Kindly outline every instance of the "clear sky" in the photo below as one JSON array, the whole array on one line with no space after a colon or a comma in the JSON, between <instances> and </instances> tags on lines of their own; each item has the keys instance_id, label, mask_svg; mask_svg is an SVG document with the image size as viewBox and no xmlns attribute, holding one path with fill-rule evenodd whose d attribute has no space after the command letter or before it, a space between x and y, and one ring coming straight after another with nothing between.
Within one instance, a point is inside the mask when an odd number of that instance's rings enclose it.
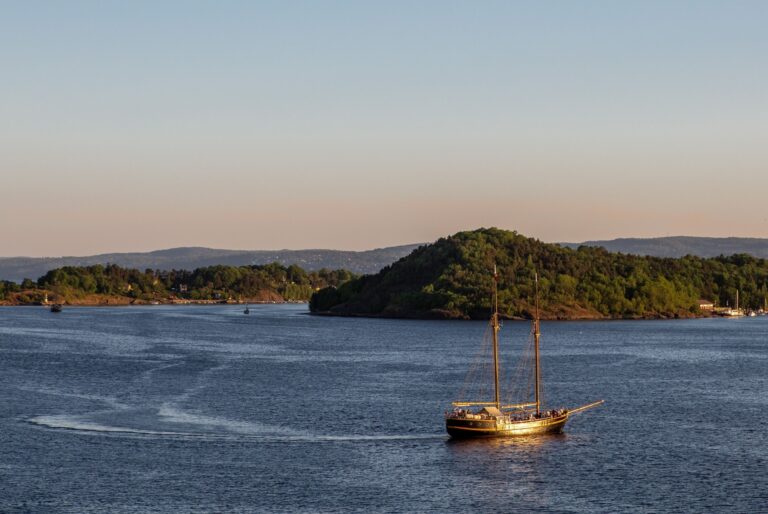
<instances>
[{"instance_id":1,"label":"clear sky","mask_svg":"<svg viewBox=\"0 0 768 514\"><path fill-rule=\"evenodd\" d=\"M414 2L254 1L22 1L2 1L0 13L0 255L79 255L112 251L141 251L185 245L246 249L311 248L363 249L431 240L464 229L495 225L548 241L577 241L628 236L699 235L768 237L768 1L425 1Z\"/></svg>"}]
</instances>

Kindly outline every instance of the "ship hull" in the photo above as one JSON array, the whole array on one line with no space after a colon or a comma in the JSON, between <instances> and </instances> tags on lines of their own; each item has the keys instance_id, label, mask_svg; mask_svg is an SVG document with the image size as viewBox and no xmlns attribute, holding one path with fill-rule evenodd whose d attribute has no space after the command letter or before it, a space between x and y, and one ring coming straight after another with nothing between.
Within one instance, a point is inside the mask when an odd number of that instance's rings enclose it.
<instances>
[{"instance_id":1,"label":"ship hull","mask_svg":"<svg viewBox=\"0 0 768 514\"><path fill-rule=\"evenodd\" d=\"M458 418L446 418L446 429L450 436L456 438L513 437L561 433L568 419L568 414L538 419L508 422L493 420L482 420Z\"/></svg>"}]
</instances>

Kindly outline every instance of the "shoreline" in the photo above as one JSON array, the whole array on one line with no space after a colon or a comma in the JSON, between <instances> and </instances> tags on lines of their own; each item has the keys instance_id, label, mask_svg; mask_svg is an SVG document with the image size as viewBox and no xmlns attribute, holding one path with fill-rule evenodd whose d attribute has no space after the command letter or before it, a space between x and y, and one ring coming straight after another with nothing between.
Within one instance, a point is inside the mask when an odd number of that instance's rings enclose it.
<instances>
[{"instance_id":1,"label":"shoreline","mask_svg":"<svg viewBox=\"0 0 768 514\"><path fill-rule=\"evenodd\" d=\"M120 299L124 301L100 301L64 302L60 305L69 308L96 307L101 308L163 306L239 306L250 305L254 306L263 305L308 305L310 301L302 300L270 300L236 301L202 300L149 301L143 300L127 301ZM695 315L679 316L636 316L630 317L580 316L573 317L561 316L542 316L540 320L549 322L556 321L568 322L587 321L653 321L699 319L739 319L708 313ZM411 315L395 316L396 315L335 313L326 311L320 312L313 312L307 308L307 315L322 317L380 319L426 321L487 321L487 318L458 317L460 316ZM56 302L50 302L46 304L38 303L20 303L0 302L0 309L5 307L38 308L49 308ZM531 321L531 318L520 316L502 317L503 321Z\"/></svg>"},{"instance_id":2,"label":"shoreline","mask_svg":"<svg viewBox=\"0 0 768 514\"><path fill-rule=\"evenodd\" d=\"M588 317L590 316L570 317L559 316L549 317L542 316L540 321L561 321L565 322L584 321L602 321L606 322L617 321L653 321L676 320L705 319L729 319L728 317L708 314L700 315L678 316L658 316L612 317L600 316ZM340 314L326 311L322 312L314 312L310 311L309 314L313 316L328 317L351 318L384 319L409 320L422 321L487 321L489 318L453 317L417 316L400 316L368 314ZM531 321L531 318L515 316L517 317L500 317L504 321Z\"/></svg>"},{"instance_id":3,"label":"shoreline","mask_svg":"<svg viewBox=\"0 0 768 514\"><path fill-rule=\"evenodd\" d=\"M67 307L107 307L105 308L118 307L151 306L173 306L196 305L210 305L233 306L243 305L296 304L300 305L309 303L309 301L301 300L265 301L266 300L252 301L232 302L212 300L189 300L167 301L157 301L157 302L141 300L142 301L89 302L61 302L60 305ZM20 303L0 302L0 308L7 307L41 307L48 308L58 302L50 302L46 304L40 303Z\"/></svg>"},{"instance_id":4,"label":"shoreline","mask_svg":"<svg viewBox=\"0 0 768 514\"><path fill-rule=\"evenodd\" d=\"M172 306L176 307L191 306L207 306L218 305L222 307L233 307L247 304L244 302L223 302L212 300L190 300L184 301L151 303L147 301L141 301L121 303L98 303L82 302L61 304L67 308L97 307L101 308L130 307L151 307ZM587 321L601 321L605 322L618 321L681 321L699 319L739 319L725 316L709 315L694 315L690 316L639 316L622 318L600 317L542 317L541 321L551 322L556 321L568 322ZM341 318L357 318L393 320L428 321L489 321L485 318L417 316L395 316L364 314L338 314L327 312L312 312L308 308L306 314L310 316ZM261 301L246 302L252 306L265 305L309 305L308 301L301 300L269 301ZM40 308L49 309L52 304L17 304L4 302L0 304L0 309L7 308ZM530 318L517 316L501 318L504 320L513 322L522 321L530 322ZM746 319L750 316L742 316Z\"/></svg>"}]
</instances>

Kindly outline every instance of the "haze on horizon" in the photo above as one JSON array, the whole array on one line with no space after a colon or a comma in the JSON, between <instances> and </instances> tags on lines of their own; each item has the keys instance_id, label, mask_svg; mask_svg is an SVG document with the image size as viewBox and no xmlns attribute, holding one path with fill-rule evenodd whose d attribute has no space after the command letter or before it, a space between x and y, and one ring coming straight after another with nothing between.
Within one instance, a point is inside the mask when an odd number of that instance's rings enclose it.
<instances>
[{"instance_id":1,"label":"haze on horizon","mask_svg":"<svg viewBox=\"0 0 768 514\"><path fill-rule=\"evenodd\" d=\"M0 20L0 186L0 256L53 256L151 250L181 246L245 249L316 248L365 249L428 241L461 230L493 225L551 242L674 235L768 237L768 66L768 2L723 0L663 2L418 2L146 2L6 2Z\"/></svg>"}]
</instances>

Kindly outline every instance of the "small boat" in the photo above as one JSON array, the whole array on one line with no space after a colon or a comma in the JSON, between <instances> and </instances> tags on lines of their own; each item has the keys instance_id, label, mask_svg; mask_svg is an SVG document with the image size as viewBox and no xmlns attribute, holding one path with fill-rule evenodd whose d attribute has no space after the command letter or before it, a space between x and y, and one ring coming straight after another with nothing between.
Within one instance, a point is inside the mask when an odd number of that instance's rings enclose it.
<instances>
[{"instance_id":1,"label":"small boat","mask_svg":"<svg viewBox=\"0 0 768 514\"><path fill-rule=\"evenodd\" d=\"M726 308L720 311L720 315L724 317L735 318L746 316L744 310L739 308L739 292L737 289L736 294L736 304L735 308Z\"/></svg>"},{"instance_id":2,"label":"small boat","mask_svg":"<svg viewBox=\"0 0 768 514\"><path fill-rule=\"evenodd\" d=\"M492 335L493 400L478 398L468 401L452 401L453 410L445 413L446 431L454 438L507 437L541 435L561 432L571 415L601 405L603 400L596 401L573 409L561 408L546 410L542 406L541 381L541 368L539 354L540 332L538 286L538 275L535 276L536 296L535 314L532 321L532 338L534 354L533 369L528 371L528 377L520 377L528 384L532 378L534 391L533 400L511 403L502 402L500 383L498 333L501 327L498 306L498 275L494 266L493 283L493 312L490 319L490 331ZM481 390L487 389L481 385Z\"/></svg>"},{"instance_id":3,"label":"small boat","mask_svg":"<svg viewBox=\"0 0 768 514\"><path fill-rule=\"evenodd\" d=\"M56 303L55 303L50 306L50 312L57 313L61 312L63 308L62 304Z\"/></svg>"}]
</instances>

